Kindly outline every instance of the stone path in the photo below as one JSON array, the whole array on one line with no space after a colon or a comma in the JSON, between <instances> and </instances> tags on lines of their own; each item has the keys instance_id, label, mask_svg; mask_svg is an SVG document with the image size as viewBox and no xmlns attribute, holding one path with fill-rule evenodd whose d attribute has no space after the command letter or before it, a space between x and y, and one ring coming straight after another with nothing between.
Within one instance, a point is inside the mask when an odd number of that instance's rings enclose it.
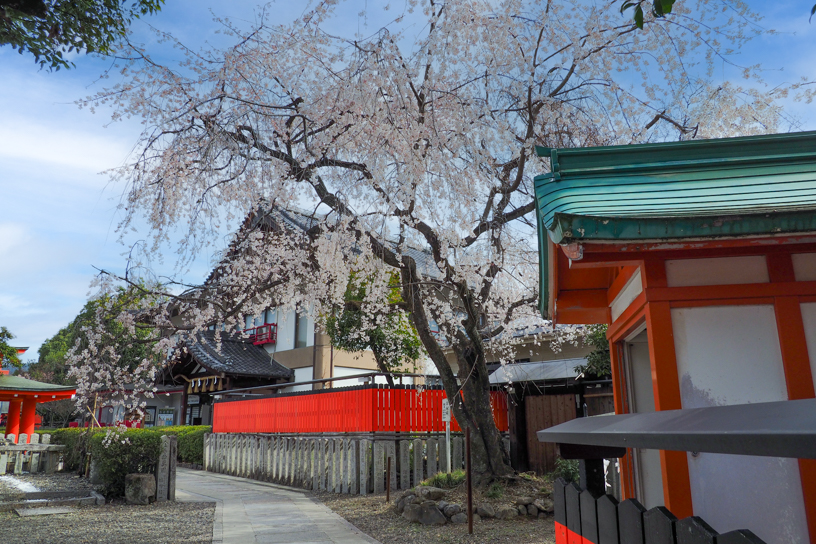
<instances>
[{"instance_id":1,"label":"stone path","mask_svg":"<svg viewBox=\"0 0 816 544\"><path fill-rule=\"evenodd\" d=\"M207 472L179 468L177 473L176 492L176 501L201 502L216 502L216 507L213 531L213 544L329 543L344 544L360 543L380 544L375 540L364 534L328 508L299 490L278 485Z\"/></svg>"}]
</instances>

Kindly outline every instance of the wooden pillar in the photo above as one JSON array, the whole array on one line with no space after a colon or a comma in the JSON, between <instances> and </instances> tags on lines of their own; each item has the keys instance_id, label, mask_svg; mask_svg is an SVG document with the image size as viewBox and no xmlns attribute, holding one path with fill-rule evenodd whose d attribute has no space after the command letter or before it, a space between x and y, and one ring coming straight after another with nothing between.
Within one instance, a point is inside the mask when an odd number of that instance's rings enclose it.
<instances>
[{"instance_id":1,"label":"wooden pillar","mask_svg":"<svg viewBox=\"0 0 816 544\"><path fill-rule=\"evenodd\" d=\"M682 405L672 324L670 303L666 302L647 302L645 310L655 405L657 411L682 409ZM687 452L661 450L660 454L665 506L679 518L691 517L693 513ZM667 286L664 261L646 261L642 267L644 289Z\"/></svg>"},{"instance_id":2,"label":"wooden pillar","mask_svg":"<svg viewBox=\"0 0 816 544\"><path fill-rule=\"evenodd\" d=\"M9 408L5 435L13 434L19 436L21 400L11 400L9 403Z\"/></svg>"},{"instance_id":3,"label":"wooden pillar","mask_svg":"<svg viewBox=\"0 0 816 544\"><path fill-rule=\"evenodd\" d=\"M29 440L35 429L35 410L37 401L33 398L24 398L22 405L22 414L20 428L20 434L26 434Z\"/></svg>"}]
</instances>

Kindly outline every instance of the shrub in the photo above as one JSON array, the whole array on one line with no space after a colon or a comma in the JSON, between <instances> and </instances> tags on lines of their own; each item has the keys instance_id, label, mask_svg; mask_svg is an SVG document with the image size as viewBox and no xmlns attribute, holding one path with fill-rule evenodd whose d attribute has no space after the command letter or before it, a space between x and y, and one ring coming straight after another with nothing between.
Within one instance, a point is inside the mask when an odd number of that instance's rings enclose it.
<instances>
[{"instance_id":1,"label":"shrub","mask_svg":"<svg viewBox=\"0 0 816 544\"><path fill-rule=\"evenodd\" d=\"M560 458L558 458L555 463L554 478L562 477L567 482L579 482L579 460L567 460Z\"/></svg>"},{"instance_id":2,"label":"shrub","mask_svg":"<svg viewBox=\"0 0 816 544\"><path fill-rule=\"evenodd\" d=\"M150 429L129 429L105 444L106 433L96 431L91 438L91 453L96 463L99 476L104 481L102 491L106 496L113 497L123 496L125 489L125 477L131 473L154 473L161 451L161 434Z\"/></svg>"},{"instance_id":3,"label":"shrub","mask_svg":"<svg viewBox=\"0 0 816 544\"><path fill-rule=\"evenodd\" d=\"M450 473L440 473L422 482L421 485L430 486L448 489L455 488L464 482L466 478L466 474L464 470L455 470Z\"/></svg>"},{"instance_id":4,"label":"shrub","mask_svg":"<svg viewBox=\"0 0 816 544\"><path fill-rule=\"evenodd\" d=\"M51 443L65 445L66 447L63 453L63 465L65 471L73 471L83 469L82 463L90 449L90 444L91 436L98 433L103 430L97 428L93 429L79 428L64 428L51 431Z\"/></svg>"},{"instance_id":5,"label":"shrub","mask_svg":"<svg viewBox=\"0 0 816 544\"><path fill-rule=\"evenodd\" d=\"M211 432L211 427L206 426L197 426L188 432L178 435L178 459L180 462L202 465L203 463L204 435Z\"/></svg>"}]
</instances>

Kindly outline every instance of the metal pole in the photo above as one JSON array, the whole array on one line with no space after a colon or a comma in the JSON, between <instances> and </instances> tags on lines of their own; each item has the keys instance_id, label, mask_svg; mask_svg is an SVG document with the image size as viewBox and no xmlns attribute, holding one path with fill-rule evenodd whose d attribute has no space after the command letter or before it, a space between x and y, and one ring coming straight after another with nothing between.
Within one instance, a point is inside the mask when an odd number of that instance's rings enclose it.
<instances>
[{"instance_id":1,"label":"metal pole","mask_svg":"<svg viewBox=\"0 0 816 544\"><path fill-rule=\"evenodd\" d=\"M386 483L386 503L390 502L390 494L391 472L391 460L392 460L391 456L388 456L387 459Z\"/></svg>"},{"instance_id":2,"label":"metal pole","mask_svg":"<svg viewBox=\"0 0 816 544\"><path fill-rule=\"evenodd\" d=\"M451 460L450 437L450 421L446 421L446 455L447 473L450 474L451 472Z\"/></svg>"},{"instance_id":3,"label":"metal pole","mask_svg":"<svg viewBox=\"0 0 816 544\"><path fill-rule=\"evenodd\" d=\"M468 533L473 535L473 504L472 487L471 464L471 450L470 427L466 427L466 471L467 493L468 528Z\"/></svg>"}]
</instances>

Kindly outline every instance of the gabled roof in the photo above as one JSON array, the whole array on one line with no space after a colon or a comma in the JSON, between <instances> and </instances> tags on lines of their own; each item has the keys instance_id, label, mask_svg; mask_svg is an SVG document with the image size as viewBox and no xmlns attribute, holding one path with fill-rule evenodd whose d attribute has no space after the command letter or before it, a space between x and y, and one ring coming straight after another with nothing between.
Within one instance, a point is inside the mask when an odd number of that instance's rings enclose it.
<instances>
[{"instance_id":1,"label":"gabled roof","mask_svg":"<svg viewBox=\"0 0 816 544\"><path fill-rule=\"evenodd\" d=\"M187 341L186 345L190 355L198 364L214 372L238 376L244 376L290 380L294 378L293 371L271 358L265 349L255 345L244 339L240 334L223 332L219 332L220 338L220 346L216 343L215 331L203 331L196 334L196 341Z\"/></svg>"}]
</instances>

